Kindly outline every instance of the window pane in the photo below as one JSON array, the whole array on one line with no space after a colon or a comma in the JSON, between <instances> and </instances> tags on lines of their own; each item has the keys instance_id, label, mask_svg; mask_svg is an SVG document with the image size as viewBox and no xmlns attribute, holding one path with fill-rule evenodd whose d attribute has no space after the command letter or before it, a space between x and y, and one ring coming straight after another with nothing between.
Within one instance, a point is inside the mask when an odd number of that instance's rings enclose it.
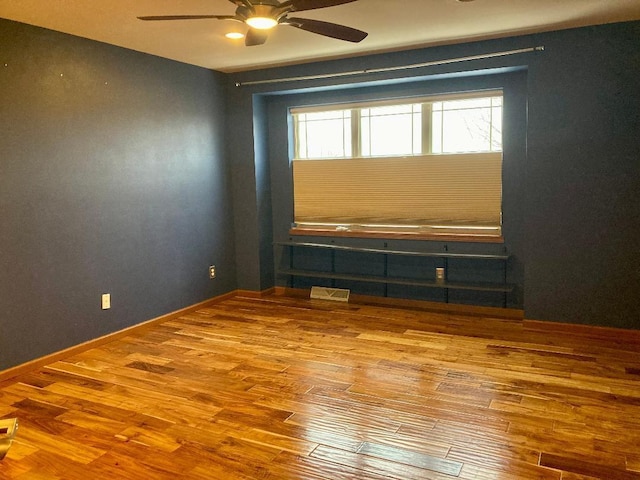
<instances>
[{"instance_id":1,"label":"window pane","mask_svg":"<svg viewBox=\"0 0 640 480\"><path fill-rule=\"evenodd\" d=\"M492 112L492 130L491 151L502 151L502 106L493 107Z\"/></svg>"},{"instance_id":2,"label":"window pane","mask_svg":"<svg viewBox=\"0 0 640 480\"><path fill-rule=\"evenodd\" d=\"M351 110L338 110L340 111L318 112L296 115L297 127L297 149L299 158L343 158L351 155L351 120Z\"/></svg>"},{"instance_id":3,"label":"window pane","mask_svg":"<svg viewBox=\"0 0 640 480\"><path fill-rule=\"evenodd\" d=\"M391 155L407 155L412 153L413 139L412 117L409 115L399 115L388 117L373 117L371 120L371 150L370 155L374 156Z\"/></svg>"},{"instance_id":4,"label":"window pane","mask_svg":"<svg viewBox=\"0 0 640 480\"><path fill-rule=\"evenodd\" d=\"M361 145L361 156L367 157L371 155L371 151L370 118L368 115L364 115L364 109L361 113L360 125L361 125L360 139Z\"/></svg>"},{"instance_id":5,"label":"window pane","mask_svg":"<svg viewBox=\"0 0 640 480\"><path fill-rule=\"evenodd\" d=\"M432 123L432 128L431 132L432 138L432 152L430 153L438 154L442 153L442 110L442 103L438 103L438 104L433 104ZM436 110L436 105L439 107Z\"/></svg>"},{"instance_id":6,"label":"window pane","mask_svg":"<svg viewBox=\"0 0 640 480\"><path fill-rule=\"evenodd\" d=\"M343 128L344 156L348 157L352 156L352 145L351 122L351 113L350 111L344 116L343 123Z\"/></svg>"},{"instance_id":7,"label":"window pane","mask_svg":"<svg viewBox=\"0 0 640 480\"><path fill-rule=\"evenodd\" d=\"M297 125L297 154L299 158L308 158L307 151L307 139L306 122L299 122Z\"/></svg>"},{"instance_id":8,"label":"window pane","mask_svg":"<svg viewBox=\"0 0 640 480\"><path fill-rule=\"evenodd\" d=\"M420 152L421 137L420 116L421 104L409 104L374 108L361 110L361 128L362 156L369 156L410 155ZM414 149L417 144L418 150Z\"/></svg>"},{"instance_id":9,"label":"window pane","mask_svg":"<svg viewBox=\"0 0 640 480\"><path fill-rule=\"evenodd\" d=\"M307 157L312 158L345 157L344 132L344 128L342 119L339 120L331 120L316 122L309 122L307 125L308 136Z\"/></svg>"},{"instance_id":10,"label":"window pane","mask_svg":"<svg viewBox=\"0 0 640 480\"><path fill-rule=\"evenodd\" d=\"M422 153L422 116L421 107L418 111L414 111L413 116L413 153L416 154Z\"/></svg>"},{"instance_id":11,"label":"window pane","mask_svg":"<svg viewBox=\"0 0 640 480\"><path fill-rule=\"evenodd\" d=\"M502 151L502 97L488 97L481 98L436 102L432 103L432 153L438 154L447 153Z\"/></svg>"},{"instance_id":12,"label":"window pane","mask_svg":"<svg viewBox=\"0 0 640 480\"><path fill-rule=\"evenodd\" d=\"M480 109L460 110L445 111L443 114L443 153L451 153L481 151L491 151L491 109L487 108Z\"/></svg>"}]
</instances>

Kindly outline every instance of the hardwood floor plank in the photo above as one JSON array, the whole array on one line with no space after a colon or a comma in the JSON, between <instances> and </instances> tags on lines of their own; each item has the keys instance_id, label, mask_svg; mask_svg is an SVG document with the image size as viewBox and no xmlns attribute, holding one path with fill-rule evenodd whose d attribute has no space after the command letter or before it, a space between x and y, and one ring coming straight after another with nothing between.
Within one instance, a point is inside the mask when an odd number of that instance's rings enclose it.
<instances>
[{"instance_id":1,"label":"hardwood floor plank","mask_svg":"<svg viewBox=\"0 0 640 480\"><path fill-rule=\"evenodd\" d=\"M567 327L545 331L542 323L505 318L424 311L417 306L399 308L271 296L260 298L236 297L154 325L84 351L73 349L72 355L0 383L0 418L18 417L20 425L15 442L0 465L1 480L81 480L104 478L130 479L241 480L446 480L542 479L547 480L640 479L640 344L635 336L616 338L612 332L578 328L572 336Z\"/></svg>"},{"instance_id":2,"label":"hardwood floor plank","mask_svg":"<svg viewBox=\"0 0 640 480\"><path fill-rule=\"evenodd\" d=\"M89 463L104 454L105 452L101 450L87 446L59 435L53 435L43 432L37 428L32 427L30 428L20 428L20 437L21 441L39 449L58 455L72 462L83 464Z\"/></svg>"},{"instance_id":3,"label":"hardwood floor plank","mask_svg":"<svg viewBox=\"0 0 640 480\"><path fill-rule=\"evenodd\" d=\"M299 480L361 480L366 478L366 480L389 480L389 476L376 474L372 472L364 472L356 468L312 457L302 456L295 456L287 452L282 452L269 468L269 473L265 478L269 480L280 480L284 479Z\"/></svg>"},{"instance_id":4,"label":"hardwood floor plank","mask_svg":"<svg viewBox=\"0 0 640 480\"><path fill-rule=\"evenodd\" d=\"M25 479L33 467L23 460L27 458L19 454L14 454L14 452L20 444L15 441L11 449L3 460L0 466L0 472L4 478L9 479L21 478ZM37 449L33 450L37 452Z\"/></svg>"},{"instance_id":5,"label":"hardwood floor plank","mask_svg":"<svg viewBox=\"0 0 640 480\"><path fill-rule=\"evenodd\" d=\"M458 476L464 463L443 459L401 448L367 442L364 442L360 449L356 453L362 454L424 469L435 472L453 476Z\"/></svg>"},{"instance_id":6,"label":"hardwood floor plank","mask_svg":"<svg viewBox=\"0 0 640 480\"><path fill-rule=\"evenodd\" d=\"M115 420L104 416L82 411L70 409L59 415L55 418L61 422L71 425L87 429L91 431L108 435L116 435L125 429L127 424L121 421Z\"/></svg>"},{"instance_id":7,"label":"hardwood floor plank","mask_svg":"<svg viewBox=\"0 0 640 480\"><path fill-rule=\"evenodd\" d=\"M601 465L560 455L555 455L542 452L540 459L540 465L559 470L584 475L611 480L636 480L640 479L640 474L616 468L615 466L605 465Z\"/></svg>"},{"instance_id":8,"label":"hardwood floor plank","mask_svg":"<svg viewBox=\"0 0 640 480\"><path fill-rule=\"evenodd\" d=\"M369 474L386 476L395 479L410 480L438 479L445 478L451 479L456 477L454 476L432 471L398 462L358 453L349 452L321 445L311 455L312 457L359 470L362 472L360 478L367 478Z\"/></svg>"},{"instance_id":9,"label":"hardwood floor plank","mask_svg":"<svg viewBox=\"0 0 640 480\"><path fill-rule=\"evenodd\" d=\"M485 467L467 463L464 466L459 477L460 480L500 480L505 479L512 480L518 480L522 479L531 480L562 480L561 472L543 467L536 467L529 465L524 465L512 464L499 466L498 469L489 466Z\"/></svg>"},{"instance_id":10,"label":"hardwood floor plank","mask_svg":"<svg viewBox=\"0 0 640 480\"><path fill-rule=\"evenodd\" d=\"M25 473L14 478L21 479L63 479L66 474L80 478L87 475L89 472L84 464L74 462L70 462L60 455L46 450L38 450L21 461L25 465L30 469Z\"/></svg>"},{"instance_id":11,"label":"hardwood floor plank","mask_svg":"<svg viewBox=\"0 0 640 480\"><path fill-rule=\"evenodd\" d=\"M563 472L562 475L562 480L601 480L596 477L578 474L567 472Z\"/></svg>"},{"instance_id":12,"label":"hardwood floor plank","mask_svg":"<svg viewBox=\"0 0 640 480\"><path fill-rule=\"evenodd\" d=\"M631 452L626 455L626 469L631 471L640 473L640 452L636 451Z\"/></svg>"}]
</instances>

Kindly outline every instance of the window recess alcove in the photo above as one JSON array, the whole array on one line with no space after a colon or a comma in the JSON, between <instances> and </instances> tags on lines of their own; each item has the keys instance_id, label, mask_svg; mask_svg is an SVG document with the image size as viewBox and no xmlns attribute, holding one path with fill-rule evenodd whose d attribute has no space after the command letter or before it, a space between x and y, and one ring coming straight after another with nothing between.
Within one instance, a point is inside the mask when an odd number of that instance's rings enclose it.
<instances>
[{"instance_id":1,"label":"window recess alcove","mask_svg":"<svg viewBox=\"0 0 640 480\"><path fill-rule=\"evenodd\" d=\"M522 243L522 180L526 157L526 68L506 72L488 71L475 75L417 79L415 83L390 84L312 92L298 92L268 98L269 144L275 286L306 290L314 286L349 289L352 295L489 307L523 308L524 274ZM445 271L443 280L436 279L436 268Z\"/></svg>"}]
</instances>

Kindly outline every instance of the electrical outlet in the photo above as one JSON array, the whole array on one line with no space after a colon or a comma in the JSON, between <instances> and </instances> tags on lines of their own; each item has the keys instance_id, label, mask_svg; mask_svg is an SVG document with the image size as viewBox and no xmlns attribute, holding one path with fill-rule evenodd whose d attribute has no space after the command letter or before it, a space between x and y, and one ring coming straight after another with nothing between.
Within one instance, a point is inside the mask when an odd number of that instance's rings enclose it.
<instances>
[{"instance_id":1,"label":"electrical outlet","mask_svg":"<svg viewBox=\"0 0 640 480\"><path fill-rule=\"evenodd\" d=\"M216 276L216 269L215 265L211 265L210 267L209 265L209 277L210 279L214 279Z\"/></svg>"},{"instance_id":2,"label":"electrical outlet","mask_svg":"<svg viewBox=\"0 0 640 480\"><path fill-rule=\"evenodd\" d=\"M110 309L111 307L111 301L110 294L106 293L108 294L102 294L102 299L101 297L102 303L102 309L105 310Z\"/></svg>"}]
</instances>

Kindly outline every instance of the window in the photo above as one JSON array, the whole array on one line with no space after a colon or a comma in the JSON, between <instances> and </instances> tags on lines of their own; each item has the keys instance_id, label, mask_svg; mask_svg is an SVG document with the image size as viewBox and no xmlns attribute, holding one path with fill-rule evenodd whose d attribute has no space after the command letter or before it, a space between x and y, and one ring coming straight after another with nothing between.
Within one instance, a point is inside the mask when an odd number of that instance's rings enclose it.
<instances>
[{"instance_id":1,"label":"window","mask_svg":"<svg viewBox=\"0 0 640 480\"><path fill-rule=\"evenodd\" d=\"M351 110L346 110L309 113L302 113L296 116L296 141L297 151L300 152L301 158L341 158L350 157L352 152L351 141Z\"/></svg>"},{"instance_id":2,"label":"window","mask_svg":"<svg viewBox=\"0 0 640 480\"><path fill-rule=\"evenodd\" d=\"M297 233L340 232L359 233L501 237L502 169L502 91L491 91L415 99L292 109L294 149L293 170L294 194L294 227Z\"/></svg>"}]
</instances>

